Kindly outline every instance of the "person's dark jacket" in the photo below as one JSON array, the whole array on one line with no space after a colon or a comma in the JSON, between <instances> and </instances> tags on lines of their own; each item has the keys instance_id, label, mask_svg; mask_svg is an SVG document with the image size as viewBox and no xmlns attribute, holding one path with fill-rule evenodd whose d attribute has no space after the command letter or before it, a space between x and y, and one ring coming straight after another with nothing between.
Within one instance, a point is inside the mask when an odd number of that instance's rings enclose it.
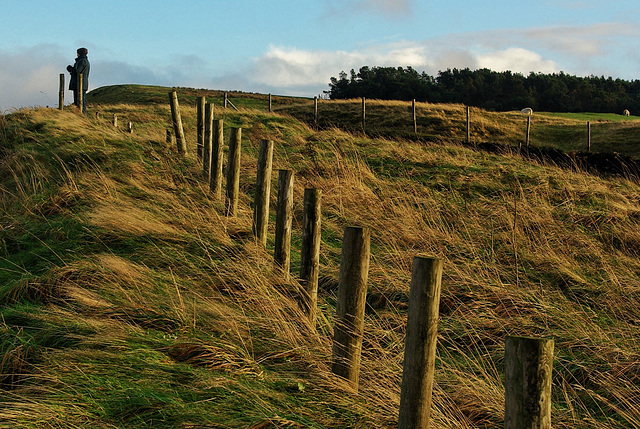
<instances>
[{"instance_id":1,"label":"person's dark jacket","mask_svg":"<svg viewBox=\"0 0 640 429\"><path fill-rule=\"evenodd\" d=\"M83 75L83 91L87 92L88 88L88 80L90 69L90 64L88 59L86 55L81 55L77 57L73 66L69 65L67 69L71 75L70 80L69 86L69 90L76 90L78 89L77 85L78 75L81 74Z\"/></svg>"}]
</instances>

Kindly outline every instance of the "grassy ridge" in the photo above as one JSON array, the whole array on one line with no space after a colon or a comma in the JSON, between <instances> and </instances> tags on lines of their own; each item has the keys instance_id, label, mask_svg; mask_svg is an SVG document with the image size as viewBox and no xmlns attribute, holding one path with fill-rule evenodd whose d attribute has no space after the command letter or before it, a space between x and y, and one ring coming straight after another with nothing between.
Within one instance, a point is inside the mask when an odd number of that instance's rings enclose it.
<instances>
[{"instance_id":1,"label":"grassy ridge","mask_svg":"<svg viewBox=\"0 0 640 429\"><path fill-rule=\"evenodd\" d=\"M168 105L94 104L103 119L46 109L17 112L2 118L1 204L0 315L1 367L0 422L15 427L244 427L383 428L396 426L411 259L417 254L437 255L445 260L433 419L435 428L494 427L502 425L504 338L508 335L542 335L556 338L553 401L554 427L631 427L640 425L638 360L640 217L638 184L620 178L603 178L523 161L520 157L478 152L453 143L461 129L448 130L445 122L463 114L460 106L425 106L436 142L368 137L331 128L315 131L291 116L243 108L238 112L224 112L226 124L243 126L242 199L238 218L223 218L220 202L212 201L194 157L195 109L183 102L183 118L191 152L183 161L163 141L169 118ZM297 306L298 282L281 282L271 267L272 241L264 250L251 239L251 208L259 138L275 139L274 167L296 170L293 258L294 278L298 268L303 188L313 186L323 190L320 311L317 326L309 327ZM331 337L342 232L346 224L372 227L372 254L360 392L356 395L330 374ZM474 111L486 130L502 131L506 142L519 134L495 118L501 114ZM134 122L134 135L113 129L108 119L112 113Z\"/></svg>"}]
</instances>

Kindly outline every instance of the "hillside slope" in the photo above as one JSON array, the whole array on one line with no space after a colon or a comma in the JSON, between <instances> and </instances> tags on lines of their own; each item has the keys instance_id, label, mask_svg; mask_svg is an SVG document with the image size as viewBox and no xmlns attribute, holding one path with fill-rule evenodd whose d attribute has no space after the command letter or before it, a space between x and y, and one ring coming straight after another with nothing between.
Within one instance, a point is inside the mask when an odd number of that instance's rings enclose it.
<instances>
[{"instance_id":1,"label":"hillside slope","mask_svg":"<svg viewBox=\"0 0 640 429\"><path fill-rule=\"evenodd\" d=\"M556 338L552 416L555 428L624 428L640 426L640 205L640 185L624 178L607 178L535 163L514 155L491 154L443 140L414 142L402 139L373 138L332 128L315 131L292 116L246 108L218 112L228 126L243 127L240 211L236 218L224 217L222 202L213 200L195 158L195 109L185 104L181 108L190 151L184 160L164 141L170 118L168 105L93 104L87 117L53 109L22 110L0 118L1 157L0 360L0 427L36 427L391 428L397 424L411 258L423 253L444 259L443 290L433 415L435 428L500 427L503 420L503 354L506 335L530 335ZM331 374L329 364L342 231L348 224L371 227L372 251L360 387L358 394ZM292 281L283 281L272 266L273 221L266 250L252 240L251 222L258 142L262 137L275 140L274 169L291 168L296 172ZM317 325L309 326L296 301L304 187L322 188L321 290ZM122 123L134 122L133 135L111 126L114 112ZM497 127L489 113L477 112L489 126Z\"/></svg>"}]
</instances>

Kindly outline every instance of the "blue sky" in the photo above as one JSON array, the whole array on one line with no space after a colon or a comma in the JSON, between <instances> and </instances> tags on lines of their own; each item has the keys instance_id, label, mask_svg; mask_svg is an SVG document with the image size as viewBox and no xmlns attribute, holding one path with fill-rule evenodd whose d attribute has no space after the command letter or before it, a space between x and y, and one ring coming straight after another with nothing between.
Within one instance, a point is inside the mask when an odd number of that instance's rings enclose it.
<instances>
[{"instance_id":1,"label":"blue sky","mask_svg":"<svg viewBox=\"0 0 640 429\"><path fill-rule=\"evenodd\" d=\"M515 1L397 0L268 0L193 0L171 1L127 0L58 1L50 0L0 0L0 111L19 107L56 104L59 76L74 59L77 47L88 47L91 64L90 89L105 85L129 83L265 92L277 94L314 96L327 89L330 77L363 66L410 66L433 75L448 68L489 68L496 71L509 70L526 74L531 71L549 73L562 71L579 76L600 75L632 79L640 78L640 3L636 0L596 1L564 0Z\"/></svg>"}]
</instances>

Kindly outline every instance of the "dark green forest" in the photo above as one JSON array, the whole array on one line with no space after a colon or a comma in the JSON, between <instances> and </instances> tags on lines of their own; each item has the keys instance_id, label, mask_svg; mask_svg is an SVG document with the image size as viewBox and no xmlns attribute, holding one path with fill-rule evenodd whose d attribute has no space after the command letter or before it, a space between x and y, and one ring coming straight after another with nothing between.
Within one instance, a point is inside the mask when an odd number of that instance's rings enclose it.
<instances>
[{"instance_id":1,"label":"dark green forest","mask_svg":"<svg viewBox=\"0 0 640 429\"><path fill-rule=\"evenodd\" d=\"M601 76L577 77L562 72L551 74L531 73L527 76L509 71L497 72L486 69L449 69L439 72L435 77L424 72L420 73L411 67L373 67L363 66L357 73L352 69L349 74L341 72L338 78L331 77L328 92L331 99L367 98L389 100L412 100L435 103L458 103L497 111L518 110L527 107L540 111L559 112L575 112L622 113L625 109L634 114L640 113L640 80L629 81Z\"/></svg>"}]
</instances>

